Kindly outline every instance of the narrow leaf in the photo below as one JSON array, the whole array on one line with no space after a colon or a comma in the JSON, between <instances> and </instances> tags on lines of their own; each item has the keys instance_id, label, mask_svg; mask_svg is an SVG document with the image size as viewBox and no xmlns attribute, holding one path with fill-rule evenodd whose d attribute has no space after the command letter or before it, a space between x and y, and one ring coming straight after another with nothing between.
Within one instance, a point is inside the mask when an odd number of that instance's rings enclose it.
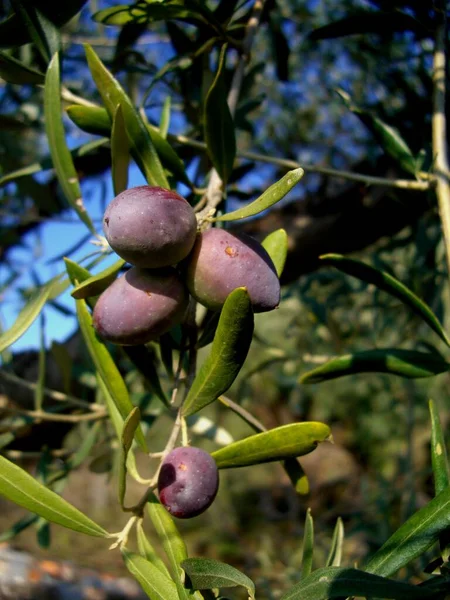
<instances>
[{"instance_id":1,"label":"narrow leaf","mask_svg":"<svg viewBox=\"0 0 450 600\"><path fill-rule=\"evenodd\" d=\"M0 543L2 544L9 541L14 539L17 535L38 521L39 516L34 514L28 514L18 521L12 526L7 530L0 534Z\"/></svg>"},{"instance_id":2,"label":"narrow leaf","mask_svg":"<svg viewBox=\"0 0 450 600\"><path fill-rule=\"evenodd\" d=\"M334 358L322 365L300 376L299 382L305 384L318 383L344 376L370 372L386 373L407 378L421 378L433 376L450 370L450 364L431 353L425 353L417 351L392 348L365 351Z\"/></svg>"},{"instance_id":3,"label":"narrow leaf","mask_svg":"<svg viewBox=\"0 0 450 600\"><path fill-rule=\"evenodd\" d=\"M311 510L312 509L308 508L305 519L304 534L303 538L302 561L302 579L308 577L312 571L313 562L314 546L314 525L313 518L311 514Z\"/></svg>"},{"instance_id":4,"label":"narrow leaf","mask_svg":"<svg viewBox=\"0 0 450 600\"><path fill-rule=\"evenodd\" d=\"M83 202L77 173L75 169L72 157L66 143L64 127L62 117L62 109L60 91L60 71L59 56L57 52L53 57L48 68L45 81L44 98L44 111L46 131L51 154L57 177L67 200L78 216L91 232L95 234L95 229L85 208Z\"/></svg>"},{"instance_id":5,"label":"narrow leaf","mask_svg":"<svg viewBox=\"0 0 450 600\"><path fill-rule=\"evenodd\" d=\"M17 84L21 85L26 84L43 84L46 76L42 73L29 67L5 52L0 52L0 76L6 81L13 84Z\"/></svg>"},{"instance_id":6,"label":"narrow leaf","mask_svg":"<svg viewBox=\"0 0 450 600\"><path fill-rule=\"evenodd\" d=\"M65 109L71 120L82 130L92 134L110 136L111 134L111 120L106 109L99 107L89 107L76 105L72 105ZM144 124L147 129L160 160L163 166L169 171L180 181L184 183L189 187L193 186L185 170L184 164L167 140L161 135L158 128L150 124ZM135 156L135 151L133 146L130 152Z\"/></svg>"},{"instance_id":7,"label":"narrow leaf","mask_svg":"<svg viewBox=\"0 0 450 600\"><path fill-rule=\"evenodd\" d=\"M188 416L198 411L217 399L221 395L227 391L234 381L246 358L252 339L254 323L252 307L247 291L243 288L236 288L228 297L223 307L210 353L204 362L197 375L189 392L182 409L184 416Z\"/></svg>"},{"instance_id":8,"label":"narrow leaf","mask_svg":"<svg viewBox=\"0 0 450 600\"><path fill-rule=\"evenodd\" d=\"M400 134L397 129L384 122L369 111L362 109L353 103L348 93L341 89L337 89L336 91L344 101L348 109L356 115L372 134L383 150L399 163L402 168L406 171L415 174L417 167L416 159L405 141Z\"/></svg>"},{"instance_id":9,"label":"narrow leaf","mask_svg":"<svg viewBox=\"0 0 450 600\"><path fill-rule=\"evenodd\" d=\"M310 487L308 478L301 465L299 460L296 458L287 458L283 463L283 467L289 478L297 494L302 495L306 495L310 492Z\"/></svg>"},{"instance_id":10,"label":"narrow leaf","mask_svg":"<svg viewBox=\"0 0 450 600\"><path fill-rule=\"evenodd\" d=\"M330 550L326 563L326 567L338 567L341 565L342 557L342 550L344 538L344 528L342 519L338 517L335 528L333 534Z\"/></svg>"},{"instance_id":11,"label":"narrow leaf","mask_svg":"<svg viewBox=\"0 0 450 600\"><path fill-rule=\"evenodd\" d=\"M286 593L279 600L327 600L331 598L354 596L400 600L425 600L429 598L436 598L436 590L429 589L387 579L352 568L327 567L316 570Z\"/></svg>"},{"instance_id":12,"label":"narrow leaf","mask_svg":"<svg viewBox=\"0 0 450 600\"><path fill-rule=\"evenodd\" d=\"M207 147L207 151L214 167L225 185L232 173L236 150L235 130L232 116L227 101L227 95L224 77L225 77L225 62L227 46L226 44L221 48L216 76L207 94L205 101L204 126L205 128L204 134Z\"/></svg>"},{"instance_id":13,"label":"narrow leaf","mask_svg":"<svg viewBox=\"0 0 450 600\"><path fill-rule=\"evenodd\" d=\"M44 306L52 291L52 289L57 282L57 279L54 279L46 285L40 288L32 298L27 303L18 316L11 328L0 335L0 352L2 352L16 341L28 330L40 313Z\"/></svg>"},{"instance_id":14,"label":"narrow leaf","mask_svg":"<svg viewBox=\"0 0 450 600\"><path fill-rule=\"evenodd\" d=\"M424 507L411 516L385 543L375 554L364 568L367 572L385 576L390 576L422 554L436 542L444 531L450 527L450 487L449 486L434 498Z\"/></svg>"},{"instance_id":15,"label":"narrow leaf","mask_svg":"<svg viewBox=\"0 0 450 600\"><path fill-rule=\"evenodd\" d=\"M212 219L216 221L233 221L242 219L256 215L271 207L285 197L285 196L300 180L303 176L304 172L302 168L300 168L290 171L281 179L270 187L258 198L254 201L239 209Z\"/></svg>"},{"instance_id":16,"label":"narrow leaf","mask_svg":"<svg viewBox=\"0 0 450 600\"><path fill-rule=\"evenodd\" d=\"M184 579L184 575L181 564L188 556L186 546L171 516L168 512L160 503L154 494L152 494L147 504L147 511L168 559L171 572L176 585L180 600L188 600L189 596L189 591L185 589L183 583Z\"/></svg>"},{"instance_id":17,"label":"narrow leaf","mask_svg":"<svg viewBox=\"0 0 450 600\"><path fill-rule=\"evenodd\" d=\"M124 501L126 490L126 485L127 463L128 454L131 448L135 434L140 422L140 411L138 407L135 407L128 415L123 425L123 429L121 439L121 449L119 461L118 492L120 505L123 509L124 506Z\"/></svg>"},{"instance_id":18,"label":"narrow leaf","mask_svg":"<svg viewBox=\"0 0 450 600\"><path fill-rule=\"evenodd\" d=\"M114 192L116 196L123 191L127 189L128 181L129 155L129 142L122 110L120 103L115 110L111 132L112 175Z\"/></svg>"},{"instance_id":19,"label":"narrow leaf","mask_svg":"<svg viewBox=\"0 0 450 600\"><path fill-rule=\"evenodd\" d=\"M225 588L241 586L247 589L249 595L252 600L255 596L255 586L252 580L240 571L234 567L225 563L213 559L197 558L190 558L183 561L182 566L189 578L193 589L198 590L204 589Z\"/></svg>"},{"instance_id":20,"label":"narrow leaf","mask_svg":"<svg viewBox=\"0 0 450 600\"><path fill-rule=\"evenodd\" d=\"M136 528L137 540L139 552L141 556L151 563L156 567L165 575L170 579L170 574L167 568L164 563L157 554L145 533L142 524L142 520L139 520Z\"/></svg>"},{"instance_id":21,"label":"narrow leaf","mask_svg":"<svg viewBox=\"0 0 450 600\"><path fill-rule=\"evenodd\" d=\"M360 261L354 259L350 259L338 254L327 254L320 257L323 264L332 266L367 283L371 284L395 297L412 309L414 313L427 323L430 328L450 347L450 340L439 321L428 305L419 298L408 288L397 279L388 273L374 268Z\"/></svg>"},{"instance_id":22,"label":"narrow leaf","mask_svg":"<svg viewBox=\"0 0 450 600\"><path fill-rule=\"evenodd\" d=\"M164 101L160 122L159 128L159 132L162 137L166 139L169 128L170 123L171 107L171 97L167 96Z\"/></svg>"},{"instance_id":23,"label":"narrow leaf","mask_svg":"<svg viewBox=\"0 0 450 600\"><path fill-rule=\"evenodd\" d=\"M264 238L262 245L268 253L276 269L278 277L281 277L287 257L288 247L288 237L286 231L283 229L278 229Z\"/></svg>"},{"instance_id":24,"label":"narrow leaf","mask_svg":"<svg viewBox=\"0 0 450 600\"><path fill-rule=\"evenodd\" d=\"M161 401L166 407L171 406L162 387L157 369L154 360L154 356L145 345L138 345L136 346L124 346L123 351L128 357L143 377L150 389Z\"/></svg>"},{"instance_id":25,"label":"narrow leaf","mask_svg":"<svg viewBox=\"0 0 450 600\"><path fill-rule=\"evenodd\" d=\"M93 78L111 119L113 118L117 105L121 104L126 129L131 145L134 157L147 180L150 185L160 186L164 188L169 188L169 184L147 128L140 115L119 83L105 67L95 52L90 46L86 44L85 49L89 67Z\"/></svg>"},{"instance_id":26,"label":"narrow leaf","mask_svg":"<svg viewBox=\"0 0 450 600\"><path fill-rule=\"evenodd\" d=\"M92 322L92 318L87 308L84 300L77 300L77 314L81 331L89 353L94 364L119 411L123 419L126 419L129 414L134 408L132 404L124 381L117 367L104 343L97 338ZM146 443L141 428L136 431L136 437L137 441L143 450L147 451Z\"/></svg>"},{"instance_id":27,"label":"narrow leaf","mask_svg":"<svg viewBox=\"0 0 450 600\"><path fill-rule=\"evenodd\" d=\"M45 61L48 62L53 54L60 50L61 43L59 30L51 20L33 3L28 0L13 0L13 4L17 11L17 15L21 18L26 29L33 43L35 44Z\"/></svg>"},{"instance_id":28,"label":"narrow leaf","mask_svg":"<svg viewBox=\"0 0 450 600\"><path fill-rule=\"evenodd\" d=\"M17 504L49 521L79 532L96 537L108 537L109 535L106 531L69 503L55 493L36 481L35 479L22 469L0 455L0 494Z\"/></svg>"},{"instance_id":29,"label":"narrow leaf","mask_svg":"<svg viewBox=\"0 0 450 600\"><path fill-rule=\"evenodd\" d=\"M435 489L435 494L437 495L449 486L449 467L445 441L439 416L433 401L429 399L429 409L432 429L431 436L431 453L432 465Z\"/></svg>"},{"instance_id":30,"label":"narrow leaf","mask_svg":"<svg viewBox=\"0 0 450 600\"><path fill-rule=\"evenodd\" d=\"M177 589L173 581L164 574L154 565L139 555L128 551L122 550L123 559L127 568L139 583L144 591L151 600L179 600Z\"/></svg>"},{"instance_id":31,"label":"narrow leaf","mask_svg":"<svg viewBox=\"0 0 450 600\"><path fill-rule=\"evenodd\" d=\"M318 444L331 438L330 428L325 424L318 422L302 422L300 423L292 423L250 436L213 452L212 456L215 460L218 468L235 468L275 461L301 456L311 452L316 448Z\"/></svg>"},{"instance_id":32,"label":"narrow leaf","mask_svg":"<svg viewBox=\"0 0 450 600\"><path fill-rule=\"evenodd\" d=\"M81 283L77 284L71 294L76 299L85 299L90 297L94 297L99 295L116 279L117 275L126 262L122 259L118 259L112 266L108 267L96 275L90 276L82 281Z\"/></svg>"}]
</instances>

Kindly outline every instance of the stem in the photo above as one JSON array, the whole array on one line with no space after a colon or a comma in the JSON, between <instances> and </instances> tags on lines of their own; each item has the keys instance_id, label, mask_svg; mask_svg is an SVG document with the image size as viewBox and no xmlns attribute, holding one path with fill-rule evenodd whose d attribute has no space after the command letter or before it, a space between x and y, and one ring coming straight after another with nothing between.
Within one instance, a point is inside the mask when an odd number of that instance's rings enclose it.
<instances>
[{"instance_id":1,"label":"stem","mask_svg":"<svg viewBox=\"0 0 450 600\"><path fill-rule=\"evenodd\" d=\"M236 156L240 158L244 158L258 162L266 163L291 169L302 168L307 172L316 173L338 178L360 182L370 185L374 185L421 191L425 191L434 185L435 181L434 176L426 180L393 179L373 176L330 168L307 164L301 164L291 159L279 158L253 152L249 151L238 151ZM168 137L173 141L201 150L206 150L206 143L181 135L173 135L169 134Z\"/></svg>"},{"instance_id":2,"label":"stem","mask_svg":"<svg viewBox=\"0 0 450 600\"><path fill-rule=\"evenodd\" d=\"M250 413L245 409L227 397L221 395L218 399L221 403L243 419L243 420L255 430L261 432L267 431L267 428L257 419Z\"/></svg>"},{"instance_id":3,"label":"stem","mask_svg":"<svg viewBox=\"0 0 450 600\"><path fill-rule=\"evenodd\" d=\"M450 195L449 168L447 155L446 122L445 107L446 87L445 83L446 75L446 57L445 53L446 33L446 9L444 0L435 0L435 11L438 18L438 23L436 31L432 78L433 84L432 144L434 159L434 172L437 184L436 191L446 253L448 271L450 276Z\"/></svg>"},{"instance_id":4,"label":"stem","mask_svg":"<svg viewBox=\"0 0 450 600\"><path fill-rule=\"evenodd\" d=\"M54 400L60 402L66 402L79 407L86 408L93 411L104 410L103 408L96 404L87 402L70 395L65 394L61 392L44 387L43 390L45 395ZM36 383L29 382L15 375L2 370L0 370L0 378L6 381L23 387L30 390L35 391L37 386Z\"/></svg>"},{"instance_id":5,"label":"stem","mask_svg":"<svg viewBox=\"0 0 450 600\"><path fill-rule=\"evenodd\" d=\"M5 407L1 409L1 412L14 415L20 415L27 416L40 421L68 422L75 423L83 421L91 421L103 419L108 417L108 413L98 411L94 413L90 413L77 415L63 415L50 413L42 411L30 410L26 410L22 409Z\"/></svg>"}]
</instances>

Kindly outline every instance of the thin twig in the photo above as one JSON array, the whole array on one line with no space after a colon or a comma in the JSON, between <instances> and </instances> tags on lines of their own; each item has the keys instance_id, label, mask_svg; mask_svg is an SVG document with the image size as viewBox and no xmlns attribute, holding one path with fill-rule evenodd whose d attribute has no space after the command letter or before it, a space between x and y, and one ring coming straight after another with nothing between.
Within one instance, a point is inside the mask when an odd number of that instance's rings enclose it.
<instances>
[{"instance_id":1,"label":"thin twig","mask_svg":"<svg viewBox=\"0 0 450 600\"><path fill-rule=\"evenodd\" d=\"M65 415L57 414L41 411L20 409L15 407L5 407L1 409L2 413L27 416L40 421L45 421L66 422L77 423L83 421L91 421L103 419L108 417L108 413L106 411L102 412L98 411L91 413L75 415Z\"/></svg>"},{"instance_id":2,"label":"thin twig","mask_svg":"<svg viewBox=\"0 0 450 600\"><path fill-rule=\"evenodd\" d=\"M88 409L92 411L103 411L103 408L96 404L85 401L64 393L44 387L43 390L45 395L54 400L60 402L66 402L79 407ZM29 382L11 373L9 373L3 370L0 370L0 380L2 379L11 383L16 384L30 390L35 391L37 384L35 383Z\"/></svg>"},{"instance_id":3,"label":"thin twig","mask_svg":"<svg viewBox=\"0 0 450 600\"><path fill-rule=\"evenodd\" d=\"M257 419L250 413L245 409L236 403L228 397L222 395L218 398L221 403L243 419L250 426L257 431L262 432L267 431L267 428Z\"/></svg>"},{"instance_id":4,"label":"thin twig","mask_svg":"<svg viewBox=\"0 0 450 600\"><path fill-rule=\"evenodd\" d=\"M445 54L446 34L446 9L444 0L435 0L435 11L438 18L438 23L436 31L432 78L433 82L432 144L434 159L434 172L437 184L436 191L445 246L448 271L450 275L450 183L448 174L449 168L447 154L446 121L445 109L446 103L446 88L445 84L446 74L446 58Z\"/></svg>"},{"instance_id":5,"label":"thin twig","mask_svg":"<svg viewBox=\"0 0 450 600\"><path fill-rule=\"evenodd\" d=\"M42 451L30 451L8 450L2 450L1 454L12 460L22 460L39 459L43 456L44 452ZM65 458L69 456L73 453L73 450L65 449L58 449L49 451L47 449L44 453L49 455L53 458Z\"/></svg>"},{"instance_id":6,"label":"thin twig","mask_svg":"<svg viewBox=\"0 0 450 600\"><path fill-rule=\"evenodd\" d=\"M236 155L237 157L278 166L285 167L289 169L303 168L306 172L317 173L333 177L362 182L368 185L374 185L421 191L427 191L434 183L434 177L427 180L392 179L388 178L378 177L325 167L300 163L291 159L279 158L248 151L238 151ZM173 135L169 134L168 138L176 142L201 150L206 150L206 144L188 137L181 135Z\"/></svg>"}]
</instances>

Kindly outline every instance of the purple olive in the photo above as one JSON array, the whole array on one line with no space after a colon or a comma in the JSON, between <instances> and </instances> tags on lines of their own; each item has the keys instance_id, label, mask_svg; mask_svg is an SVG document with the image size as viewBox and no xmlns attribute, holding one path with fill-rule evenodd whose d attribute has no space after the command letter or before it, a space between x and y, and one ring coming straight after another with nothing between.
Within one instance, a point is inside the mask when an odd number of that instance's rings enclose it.
<instances>
[{"instance_id":1,"label":"purple olive","mask_svg":"<svg viewBox=\"0 0 450 600\"><path fill-rule=\"evenodd\" d=\"M146 268L158 268L176 264L186 257L192 248L196 238L197 222L193 209L185 199L174 191L145 185L128 189L118 195L108 206L104 214L103 225L106 238L112 249L126 261L134 265Z\"/></svg>"},{"instance_id":2,"label":"purple olive","mask_svg":"<svg viewBox=\"0 0 450 600\"><path fill-rule=\"evenodd\" d=\"M158 480L159 499L171 515L180 518L192 518L202 513L211 505L218 491L219 479L218 470L215 462L211 455L201 449L194 447L178 447L170 452L162 462Z\"/></svg>"},{"instance_id":3,"label":"purple olive","mask_svg":"<svg viewBox=\"0 0 450 600\"><path fill-rule=\"evenodd\" d=\"M121 345L133 345L146 343L158 337L183 320L189 300L189 295L177 272L171 267L159 270L149 270L133 267L123 275L113 282L100 296L93 311L93 324L96 331L101 337L113 343Z\"/></svg>"},{"instance_id":4,"label":"purple olive","mask_svg":"<svg viewBox=\"0 0 450 600\"><path fill-rule=\"evenodd\" d=\"M189 291L200 303L213 310L219 310L223 305L228 295L235 289L239 287L246 287L255 312L262 312L271 310L277 307L280 301L280 284L275 267L265 249L254 239L244 234L235 235L223 229L214 228L198 235L193 250L185 262L186 281Z\"/></svg>"}]
</instances>

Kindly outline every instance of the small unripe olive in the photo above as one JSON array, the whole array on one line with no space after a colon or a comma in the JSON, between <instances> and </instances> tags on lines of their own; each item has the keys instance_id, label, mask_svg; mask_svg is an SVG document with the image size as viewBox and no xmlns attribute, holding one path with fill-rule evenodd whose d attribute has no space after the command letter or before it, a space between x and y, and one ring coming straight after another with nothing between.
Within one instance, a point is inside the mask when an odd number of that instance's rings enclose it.
<instances>
[{"instance_id":1,"label":"small unripe olive","mask_svg":"<svg viewBox=\"0 0 450 600\"><path fill-rule=\"evenodd\" d=\"M171 451L162 462L158 480L159 499L171 515L180 518L192 518L202 513L211 505L218 491L219 481L218 469L214 460L208 452L196 447L178 447Z\"/></svg>"},{"instance_id":2,"label":"small unripe olive","mask_svg":"<svg viewBox=\"0 0 450 600\"><path fill-rule=\"evenodd\" d=\"M125 260L134 265L146 268L158 268L177 264L188 255L194 243L197 229L197 222L193 209L182 196L173 191L158 187L143 185L125 190L112 200L105 212L103 222L105 236L112 249Z\"/></svg>"}]
</instances>

